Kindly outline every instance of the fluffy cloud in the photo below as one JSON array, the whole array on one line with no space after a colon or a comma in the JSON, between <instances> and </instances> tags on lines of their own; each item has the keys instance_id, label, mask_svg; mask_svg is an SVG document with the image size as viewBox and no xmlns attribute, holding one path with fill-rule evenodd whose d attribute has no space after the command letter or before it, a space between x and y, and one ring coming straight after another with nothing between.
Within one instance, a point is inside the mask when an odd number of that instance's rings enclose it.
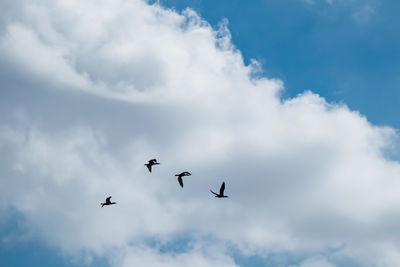
<instances>
[{"instance_id":1,"label":"fluffy cloud","mask_svg":"<svg viewBox=\"0 0 400 267\"><path fill-rule=\"evenodd\" d=\"M231 44L225 21L215 30L191 9L181 13L138 0L59 1L4 1L0 6L11 15L1 18L0 59L8 64L1 66L2 94L0 144L1 150L1 209L4 214L10 206L22 214L27 230L33 235L73 255L85 252L106 257L115 266L220 266L236 266L227 247L232 246L245 255L312 255L300 266L333 266L329 261L312 256L316 253L330 254L331 262L347 259L366 266L397 266L400 261L398 222L400 164L386 157L385 151L395 145L396 131L390 128L371 125L366 118L342 105L328 103L318 95L306 92L292 99L282 100L279 95L284 86L281 81L258 76L256 63L246 66L239 51ZM149 243L170 244L183 236L193 241L186 252L165 251ZM222 181L226 182L228 199L214 199L208 189L218 190ZM187 169L194 174L184 180L185 188L181 191L173 174ZM150 176L143 163L156 156L161 163ZM99 204L110 194L118 205L101 209Z\"/></svg>"},{"instance_id":2,"label":"fluffy cloud","mask_svg":"<svg viewBox=\"0 0 400 267\"><path fill-rule=\"evenodd\" d=\"M210 266L233 267L237 266L230 257L228 257L223 253L214 251L211 253L205 252L198 248L188 252L176 254L170 253L159 253L159 251L146 247L130 247L123 252L124 256L117 255L115 265L122 266L143 266L166 267L178 267L183 266L206 267Z\"/></svg>"}]
</instances>

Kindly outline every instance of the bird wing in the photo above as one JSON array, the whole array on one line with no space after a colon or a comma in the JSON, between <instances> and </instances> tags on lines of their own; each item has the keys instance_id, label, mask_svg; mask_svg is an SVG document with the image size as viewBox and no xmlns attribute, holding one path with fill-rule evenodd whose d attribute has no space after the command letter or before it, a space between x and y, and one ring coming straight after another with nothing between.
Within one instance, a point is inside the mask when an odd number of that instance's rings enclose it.
<instances>
[{"instance_id":1,"label":"bird wing","mask_svg":"<svg viewBox=\"0 0 400 267\"><path fill-rule=\"evenodd\" d=\"M111 196L107 198L106 197L106 202L107 204L111 203L110 198L111 200Z\"/></svg>"},{"instance_id":2,"label":"bird wing","mask_svg":"<svg viewBox=\"0 0 400 267\"><path fill-rule=\"evenodd\" d=\"M212 193L217 196L218 196L218 194L214 192L211 190L210 189L211 193Z\"/></svg>"},{"instance_id":3,"label":"bird wing","mask_svg":"<svg viewBox=\"0 0 400 267\"><path fill-rule=\"evenodd\" d=\"M186 172L181 173L184 174L186 176L188 176L192 174L190 173L186 171Z\"/></svg>"},{"instance_id":4,"label":"bird wing","mask_svg":"<svg viewBox=\"0 0 400 267\"><path fill-rule=\"evenodd\" d=\"M156 163L158 161L156 159L153 159L149 160L149 163Z\"/></svg>"},{"instance_id":5,"label":"bird wing","mask_svg":"<svg viewBox=\"0 0 400 267\"><path fill-rule=\"evenodd\" d=\"M178 178L178 181L181 187L183 188L183 181L180 175Z\"/></svg>"},{"instance_id":6,"label":"bird wing","mask_svg":"<svg viewBox=\"0 0 400 267\"><path fill-rule=\"evenodd\" d=\"M151 169L152 165L150 164L146 164L146 165L150 173L151 171L152 167Z\"/></svg>"},{"instance_id":7,"label":"bird wing","mask_svg":"<svg viewBox=\"0 0 400 267\"><path fill-rule=\"evenodd\" d=\"M224 193L225 187L225 183L223 182L220 189L220 195L222 196Z\"/></svg>"}]
</instances>

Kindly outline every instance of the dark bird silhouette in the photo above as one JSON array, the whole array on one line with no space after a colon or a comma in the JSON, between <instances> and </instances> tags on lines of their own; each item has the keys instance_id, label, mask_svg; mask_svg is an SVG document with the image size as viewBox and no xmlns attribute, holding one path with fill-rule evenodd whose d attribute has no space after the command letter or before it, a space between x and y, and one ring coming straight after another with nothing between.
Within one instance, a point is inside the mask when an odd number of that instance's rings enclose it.
<instances>
[{"instance_id":1,"label":"dark bird silhouette","mask_svg":"<svg viewBox=\"0 0 400 267\"><path fill-rule=\"evenodd\" d=\"M224 193L225 187L225 183L223 182L220 188L220 190L219 194L216 193L211 190L210 191L216 196L214 197L220 198L224 198L229 196L225 196Z\"/></svg>"},{"instance_id":2,"label":"dark bird silhouette","mask_svg":"<svg viewBox=\"0 0 400 267\"><path fill-rule=\"evenodd\" d=\"M118 204L116 202L112 202L110 201L111 197L110 195L108 198L107 197L105 203L101 203L102 207L101 205L102 208L104 205L109 205Z\"/></svg>"},{"instance_id":3,"label":"dark bird silhouette","mask_svg":"<svg viewBox=\"0 0 400 267\"><path fill-rule=\"evenodd\" d=\"M156 159L151 159L147 164L143 164L146 166L147 166L147 167L150 173L152 171L152 167L153 165L157 165L161 163L158 163Z\"/></svg>"},{"instance_id":4,"label":"dark bird silhouette","mask_svg":"<svg viewBox=\"0 0 400 267\"><path fill-rule=\"evenodd\" d=\"M186 171L179 174L174 175L177 176L178 176L178 181L181 187L183 188L183 182L182 177L185 176L189 176L192 174Z\"/></svg>"}]
</instances>

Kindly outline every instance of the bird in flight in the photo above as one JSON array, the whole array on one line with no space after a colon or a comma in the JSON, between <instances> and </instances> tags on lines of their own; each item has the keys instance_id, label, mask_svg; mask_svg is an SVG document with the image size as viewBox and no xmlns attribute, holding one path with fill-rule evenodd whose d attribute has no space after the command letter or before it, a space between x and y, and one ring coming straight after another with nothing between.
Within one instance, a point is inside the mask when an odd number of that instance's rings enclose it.
<instances>
[{"instance_id":1,"label":"bird in flight","mask_svg":"<svg viewBox=\"0 0 400 267\"><path fill-rule=\"evenodd\" d=\"M184 172L183 172L179 174L175 174L175 176L178 176L178 181L181 187L183 188L183 182L182 177L185 176L189 176L192 174L186 171Z\"/></svg>"},{"instance_id":2,"label":"bird in flight","mask_svg":"<svg viewBox=\"0 0 400 267\"><path fill-rule=\"evenodd\" d=\"M118 204L116 202L112 202L110 201L111 197L110 195L108 198L107 197L105 203L101 203L102 207L101 205L102 208L104 205L109 205Z\"/></svg>"},{"instance_id":3,"label":"bird in flight","mask_svg":"<svg viewBox=\"0 0 400 267\"><path fill-rule=\"evenodd\" d=\"M161 163L158 163L156 159L152 159L146 164L143 165L147 166L148 169L151 174L152 168L153 165L157 165Z\"/></svg>"},{"instance_id":4,"label":"bird in flight","mask_svg":"<svg viewBox=\"0 0 400 267\"><path fill-rule=\"evenodd\" d=\"M224 195L225 186L225 182L223 182L220 188L220 190L219 194L216 193L211 190L210 191L216 196L214 197L220 198L224 198L229 196Z\"/></svg>"}]
</instances>

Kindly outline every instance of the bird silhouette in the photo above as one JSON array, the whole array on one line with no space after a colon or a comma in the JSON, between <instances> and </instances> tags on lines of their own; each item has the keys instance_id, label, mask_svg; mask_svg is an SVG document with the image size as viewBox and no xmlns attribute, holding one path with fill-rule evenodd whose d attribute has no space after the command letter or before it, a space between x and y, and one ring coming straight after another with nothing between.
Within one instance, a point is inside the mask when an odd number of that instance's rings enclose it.
<instances>
[{"instance_id":1,"label":"bird silhouette","mask_svg":"<svg viewBox=\"0 0 400 267\"><path fill-rule=\"evenodd\" d=\"M211 190L210 191L216 196L214 197L221 198L229 197L224 195L225 186L225 182L223 182L220 188L220 190L219 194L216 193Z\"/></svg>"},{"instance_id":2,"label":"bird silhouette","mask_svg":"<svg viewBox=\"0 0 400 267\"><path fill-rule=\"evenodd\" d=\"M109 205L118 204L116 202L112 202L110 201L111 197L110 195L108 198L107 197L105 203L101 203L102 207L101 205L102 208L104 205Z\"/></svg>"},{"instance_id":3,"label":"bird silhouette","mask_svg":"<svg viewBox=\"0 0 400 267\"><path fill-rule=\"evenodd\" d=\"M148 169L151 174L152 168L153 165L157 165L161 163L158 163L156 159L152 159L146 164L143 165L147 166Z\"/></svg>"},{"instance_id":4,"label":"bird silhouette","mask_svg":"<svg viewBox=\"0 0 400 267\"><path fill-rule=\"evenodd\" d=\"M179 174L175 174L175 176L178 176L178 181L181 187L183 188L183 182L182 177L185 176L189 176L192 174L186 171L184 172L183 172Z\"/></svg>"}]
</instances>

